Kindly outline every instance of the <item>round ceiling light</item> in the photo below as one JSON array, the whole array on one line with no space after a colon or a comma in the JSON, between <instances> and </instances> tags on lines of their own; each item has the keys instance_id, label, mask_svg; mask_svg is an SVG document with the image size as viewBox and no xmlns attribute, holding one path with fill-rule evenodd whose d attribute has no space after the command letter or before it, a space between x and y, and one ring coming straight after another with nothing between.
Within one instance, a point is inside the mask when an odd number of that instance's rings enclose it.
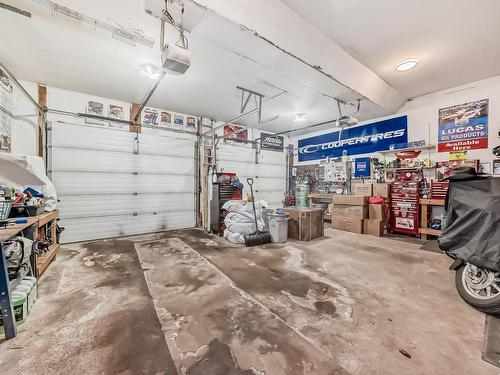
<instances>
[{"instance_id":1,"label":"round ceiling light","mask_svg":"<svg viewBox=\"0 0 500 375\"><path fill-rule=\"evenodd\" d=\"M294 122L303 122L307 121L307 118L302 114L296 114L294 117Z\"/></svg>"},{"instance_id":2,"label":"round ceiling light","mask_svg":"<svg viewBox=\"0 0 500 375\"><path fill-rule=\"evenodd\" d=\"M416 67L418 63L416 59L407 59L398 63L395 68L397 72L398 71L401 72L408 71Z\"/></svg>"}]
</instances>

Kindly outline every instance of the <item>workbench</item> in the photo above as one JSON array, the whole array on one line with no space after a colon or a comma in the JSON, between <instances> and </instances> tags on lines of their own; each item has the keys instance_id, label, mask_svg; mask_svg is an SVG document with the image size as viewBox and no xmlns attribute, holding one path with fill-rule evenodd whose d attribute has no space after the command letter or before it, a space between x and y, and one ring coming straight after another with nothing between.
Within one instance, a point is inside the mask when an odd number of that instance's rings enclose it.
<instances>
[{"instance_id":1,"label":"workbench","mask_svg":"<svg viewBox=\"0 0 500 375\"><path fill-rule=\"evenodd\" d=\"M32 240L36 240L38 235L38 230L48 224L53 243L46 253L37 258L35 253L32 257L33 260L32 265L33 270L37 278L45 271L47 267L56 255L60 247L57 241L56 223L60 212L56 211L45 213L35 217L31 217L27 219L27 223L10 225L5 228L0 228L0 247L5 242L19 235L23 236ZM16 284L21 280L9 280L6 259L3 250L0 249L0 314L2 314L4 325L5 338L10 339L15 337L17 332L15 322L10 290L15 288Z\"/></svg>"},{"instance_id":2,"label":"workbench","mask_svg":"<svg viewBox=\"0 0 500 375\"><path fill-rule=\"evenodd\" d=\"M427 240L427 235L439 236L442 231L428 228L428 212L429 214L428 206L444 206L445 201L441 199L420 199L421 214L420 221L420 225L419 232L422 240Z\"/></svg>"}]
</instances>

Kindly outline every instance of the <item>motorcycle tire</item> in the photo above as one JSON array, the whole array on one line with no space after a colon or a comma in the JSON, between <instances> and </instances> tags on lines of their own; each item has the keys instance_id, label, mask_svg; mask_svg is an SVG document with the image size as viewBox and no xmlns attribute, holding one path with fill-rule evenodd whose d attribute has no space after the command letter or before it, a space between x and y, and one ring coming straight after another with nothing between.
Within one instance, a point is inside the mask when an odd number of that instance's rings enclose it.
<instances>
[{"instance_id":1,"label":"motorcycle tire","mask_svg":"<svg viewBox=\"0 0 500 375\"><path fill-rule=\"evenodd\" d=\"M481 312L492 315L500 315L500 293L487 299L476 298L467 291L464 285L463 277L466 267L462 266L456 271L455 278L455 285L458 292L462 299L471 306Z\"/></svg>"}]
</instances>

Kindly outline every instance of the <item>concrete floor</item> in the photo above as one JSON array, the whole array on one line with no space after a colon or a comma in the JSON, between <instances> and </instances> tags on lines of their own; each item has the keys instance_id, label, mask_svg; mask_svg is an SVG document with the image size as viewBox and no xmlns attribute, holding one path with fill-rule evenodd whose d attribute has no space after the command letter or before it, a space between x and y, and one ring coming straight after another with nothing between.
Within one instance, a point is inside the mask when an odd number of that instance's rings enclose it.
<instances>
[{"instance_id":1,"label":"concrete floor","mask_svg":"<svg viewBox=\"0 0 500 375\"><path fill-rule=\"evenodd\" d=\"M291 241L287 244L248 248L232 245L221 239L196 230L179 231L64 246L60 254L40 281L40 296L27 322L14 340L0 342L0 374L174 374L198 375L393 374L499 374L500 370L482 360L484 316L463 303L454 289L453 274L447 268L451 262L443 255L419 250L419 244L347 233L328 229L325 238L306 243Z\"/></svg>"}]
</instances>

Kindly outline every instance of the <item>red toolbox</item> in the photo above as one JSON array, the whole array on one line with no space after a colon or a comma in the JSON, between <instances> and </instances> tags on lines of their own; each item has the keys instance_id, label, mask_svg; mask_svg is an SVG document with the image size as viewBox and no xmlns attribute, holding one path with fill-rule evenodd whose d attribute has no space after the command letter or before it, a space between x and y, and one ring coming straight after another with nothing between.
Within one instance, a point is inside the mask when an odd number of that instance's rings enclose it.
<instances>
[{"instance_id":1,"label":"red toolbox","mask_svg":"<svg viewBox=\"0 0 500 375\"><path fill-rule=\"evenodd\" d=\"M418 236L419 232L419 216L420 212L419 197L419 187L421 176L418 169L410 170L396 170L395 177L395 181L391 183L390 204L390 212L389 231L397 233L408 234Z\"/></svg>"}]
</instances>

